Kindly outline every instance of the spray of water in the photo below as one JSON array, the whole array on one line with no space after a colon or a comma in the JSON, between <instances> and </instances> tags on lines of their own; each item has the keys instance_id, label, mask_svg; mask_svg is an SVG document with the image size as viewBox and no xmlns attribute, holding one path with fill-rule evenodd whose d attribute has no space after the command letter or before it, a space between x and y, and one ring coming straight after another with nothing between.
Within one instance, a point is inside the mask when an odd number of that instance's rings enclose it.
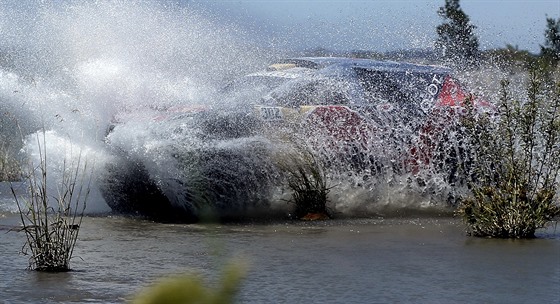
<instances>
[{"instance_id":1,"label":"spray of water","mask_svg":"<svg viewBox=\"0 0 560 304\"><path fill-rule=\"evenodd\" d=\"M251 45L242 31L232 25L225 26L184 6L170 5L153 1L122 1L46 3L42 1L24 1L0 6L2 41L0 48L0 95L2 114L2 140L11 143L12 149L17 150L23 146L26 156L36 160L37 152L33 133L40 129L47 129L47 153L53 174L58 163L68 155L69 151L87 151L87 156L95 159L97 176L102 176L106 163L113 161L113 151L108 150L104 138L117 113L135 112L144 109L175 106L195 101L209 100L209 96L221 82L263 63L259 49ZM109 210L100 195L87 207L90 212ZM150 126L141 126L130 133L128 141L136 140ZM143 145L151 145L149 140Z\"/></svg>"},{"instance_id":2,"label":"spray of water","mask_svg":"<svg viewBox=\"0 0 560 304\"><path fill-rule=\"evenodd\" d=\"M289 194L281 184L281 174L275 165L274 155L283 149L283 143L256 131L263 126L246 114L254 111L241 92L218 93L227 81L260 69L281 54L259 48L249 39L251 35L236 25L226 24L188 6L155 1L104 1L52 3L26 1L0 7L0 29L4 39L0 47L0 99L2 138L16 150L23 148L25 157L37 161L36 132L45 128L50 170L55 183L62 160L76 156L78 151L95 163L95 183L87 212L115 211L135 212L128 202L135 201L142 211L169 219L178 213L183 221L186 213L200 218L209 209L230 215L272 214L286 211ZM406 121L392 125L395 129L367 137L368 151L340 156L315 144L318 154L322 153L328 163L331 207L337 212L347 215L397 214L422 210L438 212L446 211L451 197L459 195L465 186L449 181L448 173L433 165L413 174L399 170L404 139L416 141L418 134L410 132L410 121L405 117L392 116L387 119ZM473 88L478 96L497 75L484 71L459 76ZM194 118L205 114L204 124L188 123ZM358 167L350 160L360 159L367 165ZM341 93L349 88L339 87Z\"/></svg>"}]
</instances>

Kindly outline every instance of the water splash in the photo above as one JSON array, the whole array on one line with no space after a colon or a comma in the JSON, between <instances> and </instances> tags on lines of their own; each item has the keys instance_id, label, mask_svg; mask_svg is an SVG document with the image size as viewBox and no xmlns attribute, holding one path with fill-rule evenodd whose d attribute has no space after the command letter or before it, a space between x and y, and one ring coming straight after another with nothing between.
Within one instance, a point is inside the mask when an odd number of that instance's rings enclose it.
<instances>
[{"instance_id":1,"label":"water splash","mask_svg":"<svg viewBox=\"0 0 560 304\"><path fill-rule=\"evenodd\" d=\"M38 1L18 3L0 8L0 27L5 38L0 48L0 87L2 139L14 143L12 148L18 150L23 145L26 157L37 160L35 132L43 127L48 130L47 151L55 178L61 161L73 157L68 151L81 151L95 159L95 194L88 206L89 213L109 211L106 201L126 212L138 211L127 207L127 201L139 201L147 213L158 213L164 218L182 210L186 214L203 212L209 206L227 215L274 214L287 212L289 194L281 184L281 174L274 166L274 155L283 150L283 144L253 130L260 124L242 113L254 112L252 105L243 102L244 95L225 96L218 94L225 81L262 69L271 59L283 55L258 47L248 39L250 35L237 25L225 24L189 7L152 1L112 1L48 3ZM415 212L448 212L448 203L465 189L451 182L445 174L433 166L413 174L399 170L404 140L418 140L417 135L411 133L409 124L400 123L383 137L368 136L369 150L364 154L351 154L350 158L357 158L367 165L357 168L346 158L327 153L330 163L331 205L336 211L346 215L382 215ZM217 115L204 119L209 124L193 125L188 123L189 117L198 115ZM405 121L407 117L380 118ZM484 78L467 75L464 80ZM202 110L210 108L214 114L205 114ZM483 89L485 83L470 86Z\"/></svg>"},{"instance_id":2,"label":"water splash","mask_svg":"<svg viewBox=\"0 0 560 304\"><path fill-rule=\"evenodd\" d=\"M47 149L52 173L61 160L68 156L67 149L87 151L87 155L95 155L97 170L102 170L112 157L104 141L107 129L113 122L117 113L169 106L204 100L225 79L244 73L244 69L262 64L258 49L246 40L242 30L232 25L224 26L186 7L165 4L154 1L122 1L45 3L41 1L26 1L6 5L1 7L3 41L0 47L0 86L2 139L11 143L11 149L17 151L23 143L26 156L36 160L34 135L29 135L42 128L49 131ZM88 209L92 212L108 209L102 199L96 198ZM132 139L143 131L139 129L130 135Z\"/></svg>"}]
</instances>

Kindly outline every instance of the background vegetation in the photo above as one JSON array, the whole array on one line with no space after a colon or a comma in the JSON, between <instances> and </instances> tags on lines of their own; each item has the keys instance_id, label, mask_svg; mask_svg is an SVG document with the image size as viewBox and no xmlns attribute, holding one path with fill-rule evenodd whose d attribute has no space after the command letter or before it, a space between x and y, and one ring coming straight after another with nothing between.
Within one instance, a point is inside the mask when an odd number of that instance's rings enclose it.
<instances>
[{"instance_id":1,"label":"background vegetation","mask_svg":"<svg viewBox=\"0 0 560 304\"><path fill-rule=\"evenodd\" d=\"M468 15L464 13L460 6L460 0L445 0L445 5L438 10L438 15L445 20L441 25L437 26L436 30L438 35L435 45L436 50L441 59L449 63L463 65L467 64L472 65L477 63L479 58L479 44L478 39L474 33L476 26L471 23Z\"/></svg>"},{"instance_id":2,"label":"background vegetation","mask_svg":"<svg viewBox=\"0 0 560 304\"><path fill-rule=\"evenodd\" d=\"M19 162L15 156L13 151L9 147L5 141L0 143L0 181L14 181L20 179L21 175Z\"/></svg>"}]
</instances>

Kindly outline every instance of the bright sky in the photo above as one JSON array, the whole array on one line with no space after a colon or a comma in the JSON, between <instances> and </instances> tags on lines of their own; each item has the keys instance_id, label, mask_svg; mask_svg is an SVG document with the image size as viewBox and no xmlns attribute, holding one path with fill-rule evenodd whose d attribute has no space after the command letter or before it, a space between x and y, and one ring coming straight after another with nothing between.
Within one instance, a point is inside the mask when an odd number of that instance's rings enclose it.
<instances>
[{"instance_id":1,"label":"bright sky","mask_svg":"<svg viewBox=\"0 0 560 304\"><path fill-rule=\"evenodd\" d=\"M346 1L308 0L301 1L287 0L268 1L264 0L247 0L217 1L189 0L189 4L202 7L226 22L233 22L239 24L268 46L295 49L314 48L321 47L338 50L367 50L380 51L415 48L430 48L436 38L435 27L443 21L437 14L438 8L444 4L444 0L376 0L364 1L350 0ZM544 33L546 25L546 17L560 18L560 0L464 0L460 2L463 10L477 27L476 33L483 49L502 47L509 44L537 53L541 51L539 45L544 43Z\"/></svg>"}]
</instances>

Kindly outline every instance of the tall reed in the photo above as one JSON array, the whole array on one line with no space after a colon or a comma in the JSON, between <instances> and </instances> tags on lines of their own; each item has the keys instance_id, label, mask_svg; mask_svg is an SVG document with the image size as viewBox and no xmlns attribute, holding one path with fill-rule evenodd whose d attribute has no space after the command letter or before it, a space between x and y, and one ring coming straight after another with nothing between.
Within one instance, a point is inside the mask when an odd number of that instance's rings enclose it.
<instances>
[{"instance_id":1,"label":"tall reed","mask_svg":"<svg viewBox=\"0 0 560 304\"><path fill-rule=\"evenodd\" d=\"M72 257L78 234L81 225L92 180L91 170L87 160L82 159L81 151L76 159L69 157L64 159L61 179L56 187L56 196L48 193L49 173L46 143L46 133L43 129L42 136L37 132L36 137L39 154L39 165L34 164L30 159L27 165L27 171L24 175L24 180L27 184L28 190L26 198L20 198L16 193L13 185L11 185L12 194L17 204L22 224L22 229L25 233L27 240L21 251L26 255L30 255L29 262L29 269L41 271L58 272L71 270L69 264Z\"/></svg>"},{"instance_id":2,"label":"tall reed","mask_svg":"<svg viewBox=\"0 0 560 304\"><path fill-rule=\"evenodd\" d=\"M553 83L537 71L530 71L527 95L524 101L512 98L508 80L501 81L501 95L499 101L499 115L495 117L482 113L476 113L472 107L467 107L467 113L463 122L468 138L474 161L469 175L472 195L462 201L457 213L464 219L469 234L474 236L508 238L533 238L537 229L543 228L560 214L558 191L560 167L560 82Z\"/></svg>"}]
</instances>

